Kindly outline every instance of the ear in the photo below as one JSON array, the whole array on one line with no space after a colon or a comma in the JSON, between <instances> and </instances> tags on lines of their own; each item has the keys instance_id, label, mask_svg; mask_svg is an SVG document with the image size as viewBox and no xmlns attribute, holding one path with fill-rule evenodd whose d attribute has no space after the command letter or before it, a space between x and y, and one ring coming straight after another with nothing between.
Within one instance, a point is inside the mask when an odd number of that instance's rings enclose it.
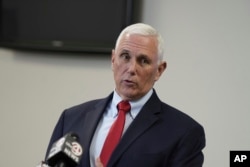
<instances>
[{"instance_id":1,"label":"ear","mask_svg":"<svg viewBox=\"0 0 250 167\"><path fill-rule=\"evenodd\" d=\"M155 81L159 80L160 77L167 67L167 62L164 61L159 64L161 65L158 65L157 73L155 79Z\"/></svg>"},{"instance_id":2,"label":"ear","mask_svg":"<svg viewBox=\"0 0 250 167\"><path fill-rule=\"evenodd\" d=\"M115 59L115 51L116 50L112 49L111 60L111 67L113 71L113 67Z\"/></svg>"}]
</instances>

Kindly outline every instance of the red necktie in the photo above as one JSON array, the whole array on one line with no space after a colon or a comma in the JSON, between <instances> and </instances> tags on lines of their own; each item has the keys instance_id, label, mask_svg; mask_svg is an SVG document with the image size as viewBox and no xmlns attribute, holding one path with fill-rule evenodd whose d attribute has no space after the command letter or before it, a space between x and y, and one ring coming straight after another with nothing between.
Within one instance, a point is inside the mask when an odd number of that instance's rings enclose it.
<instances>
[{"instance_id":1,"label":"red necktie","mask_svg":"<svg viewBox=\"0 0 250 167\"><path fill-rule=\"evenodd\" d=\"M118 111L118 116L117 118L111 127L104 143L100 156L101 162L103 163L104 167L106 167L107 164L112 153L119 141L122 135L123 130L125 122L125 117L127 112L129 112L131 108L129 102L127 101L122 101L117 105Z\"/></svg>"}]
</instances>

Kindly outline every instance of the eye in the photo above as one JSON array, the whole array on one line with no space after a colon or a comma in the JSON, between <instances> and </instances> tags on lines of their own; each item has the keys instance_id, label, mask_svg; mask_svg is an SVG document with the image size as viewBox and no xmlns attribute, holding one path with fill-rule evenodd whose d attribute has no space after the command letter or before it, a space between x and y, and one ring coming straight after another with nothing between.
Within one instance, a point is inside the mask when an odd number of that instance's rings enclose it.
<instances>
[{"instance_id":1,"label":"eye","mask_svg":"<svg viewBox=\"0 0 250 167\"><path fill-rule=\"evenodd\" d=\"M139 63L142 65L146 65L150 64L150 60L146 57L145 56L141 56L140 58L139 56Z\"/></svg>"},{"instance_id":2,"label":"eye","mask_svg":"<svg viewBox=\"0 0 250 167\"><path fill-rule=\"evenodd\" d=\"M145 58L144 57L141 61L142 64L149 64L149 61Z\"/></svg>"},{"instance_id":3,"label":"eye","mask_svg":"<svg viewBox=\"0 0 250 167\"><path fill-rule=\"evenodd\" d=\"M127 61L130 60L131 55L130 57L129 53L122 53L120 56L122 59Z\"/></svg>"}]
</instances>

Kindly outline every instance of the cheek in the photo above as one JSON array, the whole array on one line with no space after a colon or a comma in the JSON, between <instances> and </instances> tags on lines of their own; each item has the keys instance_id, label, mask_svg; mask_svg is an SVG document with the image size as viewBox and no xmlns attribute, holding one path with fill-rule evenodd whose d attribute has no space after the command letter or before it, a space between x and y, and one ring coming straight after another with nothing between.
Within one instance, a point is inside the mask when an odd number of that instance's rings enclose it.
<instances>
[{"instance_id":1,"label":"cheek","mask_svg":"<svg viewBox=\"0 0 250 167\"><path fill-rule=\"evenodd\" d=\"M153 84L154 84L154 83L158 77L157 76L157 72L155 71L150 70L147 72L144 71L142 78L142 80L143 80L150 85Z\"/></svg>"},{"instance_id":2,"label":"cheek","mask_svg":"<svg viewBox=\"0 0 250 167\"><path fill-rule=\"evenodd\" d=\"M128 66L124 63L116 62L114 65L114 71L117 71L115 72L121 74L124 73L128 68Z\"/></svg>"},{"instance_id":3,"label":"cheek","mask_svg":"<svg viewBox=\"0 0 250 167\"><path fill-rule=\"evenodd\" d=\"M113 66L113 72L116 79L122 78L121 77L121 76L123 72L123 67L121 65L115 64Z\"/></svg>"}]
</instances>

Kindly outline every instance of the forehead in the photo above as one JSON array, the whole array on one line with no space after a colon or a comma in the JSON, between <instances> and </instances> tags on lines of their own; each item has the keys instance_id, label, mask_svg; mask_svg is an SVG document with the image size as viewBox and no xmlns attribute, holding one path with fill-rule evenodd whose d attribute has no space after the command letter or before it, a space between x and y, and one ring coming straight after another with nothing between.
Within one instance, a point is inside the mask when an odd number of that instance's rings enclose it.
<instances>
[{"instance_id":1,"label":"forehead","mask_svg":"<svg viewBox=\"0 0 250 167\"><path fill-rule=\"evenodd\" d=\"M116 49L116 50L121 51L125 50L131 52L133 52L139 54L153 55L157 55L157 40L155 36L149 36L134 34L124 34L121 39Z\"/></svg>"}]
</instances>

